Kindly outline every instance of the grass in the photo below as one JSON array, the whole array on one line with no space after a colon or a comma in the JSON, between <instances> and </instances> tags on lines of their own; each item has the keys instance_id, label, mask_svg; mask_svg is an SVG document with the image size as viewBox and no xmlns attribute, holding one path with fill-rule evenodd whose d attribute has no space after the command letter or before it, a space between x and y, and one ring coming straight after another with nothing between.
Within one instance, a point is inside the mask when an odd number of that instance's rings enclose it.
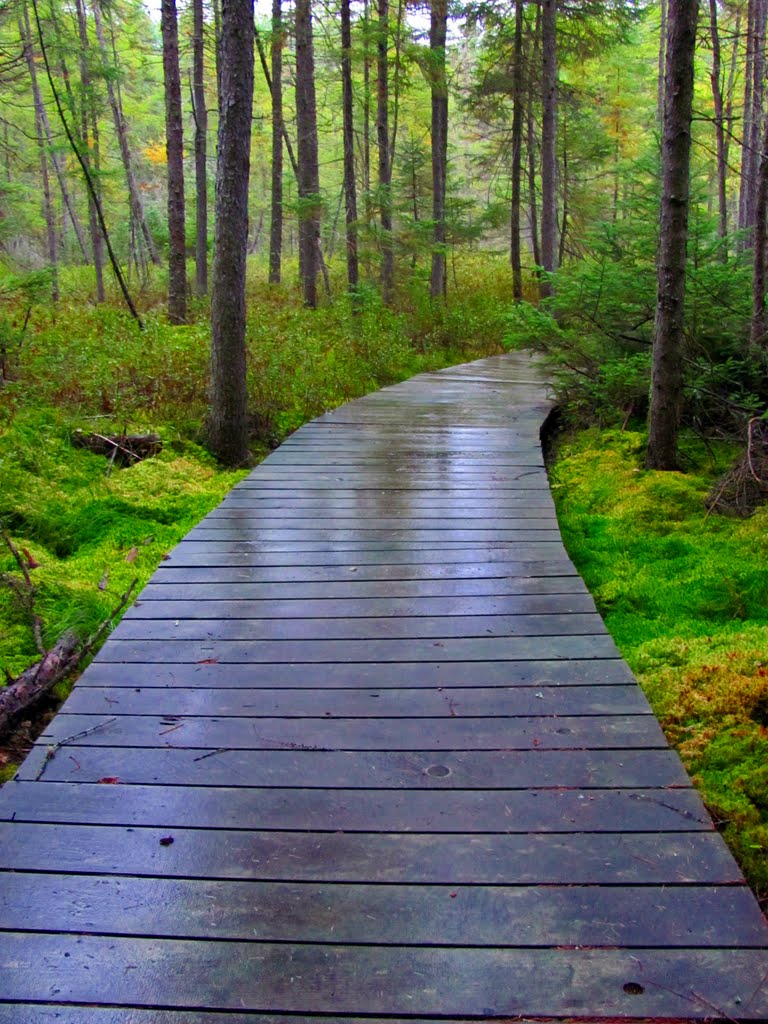
<instances>
[{"instance_id":1,"label":"grass","mask_svg":"<svg viewBox=\"0 0 768 1024\"><path fill-rule=\"evenodd\" d=\"M703 501L708 490L736 454L725 446L710 452L691 440L685 445L686 473L659 473L642 469L645 437L640 433L590 430L560 441L551 475L566 548L593 593L608 628L644 688L669 740L676 747L749 881L763 901L768 897L768 583L768 507L746 521L707 514Z\"/></svg>"},{"instance_id":2,"label":"grass","mask_svg":"<svg viewBox=\"0 0 768 1024\"><path fill-rule=\"evenodd\" d=\"M0 341L10 353L8 379L0 387L0 522L40 566L33 571L48 646L69 628L86 637L111 613L134 578L143 586L164 555L222 498L242 474L221 471L203 448L209 334L207 305L198 303L191 324L176 328L165 322L160 281L141 298L146 330L141 333L115 300L95 307L84 269L61 274L63 300L56 309L36 304L25 334L20 333L27 305L22 296L0 307ZM402 285L394 310L383 307L372 289L364 294L361 315L353 316L344 295L314 312L303 308L296 287L267 287L265 267L252 263L248 291L248 371L254 462L290 431L331 407L413 374L500 351L510 287L507 264L468 257L458 263L448 307L434 306L426 299L427 283L417 276ZM69 438L76 427L105 433L158 431L165 448L157 458L108 474L105 458L71 446ZM30 623L7 587L0 587L0 669L14 676L38 658ZM0 571L14 571L13 558L0 549Z\"/></svg>"}]
</instances>

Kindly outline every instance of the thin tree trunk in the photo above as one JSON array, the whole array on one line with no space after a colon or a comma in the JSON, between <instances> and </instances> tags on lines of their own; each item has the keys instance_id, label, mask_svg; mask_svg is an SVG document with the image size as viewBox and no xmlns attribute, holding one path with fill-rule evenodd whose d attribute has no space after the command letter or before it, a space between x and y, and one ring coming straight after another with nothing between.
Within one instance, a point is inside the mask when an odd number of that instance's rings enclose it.
<instances>
[{"instance_id":1,"label":"thin tree trunk","mask_svg":"<svg viewBox=\"0 0 768 1024\"><path fill-rule=\"evenodd\" d=\"M748 0L744 89L744 102L742 130L741 159L738 226L740 231L744 231L748 223L748 197L752 186L749 144L752 120L752 93L754 80L755 10L755 0ZM745 246L743 238L739 244L742 250Z\"/></svg>"},{"instance_id":2,"label":"thin tree trunk","mask_svg":"<svg viewBox=\"0 0 768 1024\"><path fill-rule=\"evenodd\" d=\"M392 128L389 149L389 157L390 167L389 172L391 181L394 165L399 122L401 77L402 67L402 49L403 27L405 0L398 0L397 15L395 31L395 60L393 82L393 105Z\"/></svg>"},{"instance_id":3,"label":"thin tree trunk","mask_svg":"<svg viewBox=\"0 0 768 1024\"><path fill-rule=\"evenodd\" d=\"M269 283L280 284L281 276L283 220L283 140L282 55L284 43L282 19L281 0L272 0L271 78L270 87L272 111L271 207L269 274Z\"/></svg>"},{"instance_id":4,"label":"thin tree trunk","mask_svg":"<svg viewBox=\"0 0 768 1024\"><path fill-rule=\"evenodd\" d=\"M97 38L105 69L105 77L109 102L117 137L129 195L129 203L132 215L141 229L152 262L156 264L160 262L155 243L146 220L141 195L136 183L126 121L123 114L113 78L109 72L109 59L102 19L101 0L93 0L92 4Z\"/></svg>"},{"instance_id":5,"label":"thin tree trunk","mask_svg":"<svg viewBox=\"0 0 768 1024\"><path fill-rule=\"evenodd\" d=\"M567 127L567 118L564 113L562 124L563 161L562 182L562 216L559 245L558 254L558 263L562 264L564 260L567 237L569 210L568 192L569 186L568 150Z\"/></svg>"},{"instance_id":6,"label":"thin tree trunk","mask_svg":"<svg viewBox=\"0 0 768 1024\"><path fill-rule=\"evenodd\" d=\"M92 93L92 85L89 67L89 44L87 28L87 17L83 0L75 0L80 43L81 96L81 125L82 155L95 190L99 194L98 177L93 174L91 167L91 146L92 134L95 142L97 128ZM100 303L105 301L105 293L103 275L103 249L95 198L89 195L89 226L93 253L97 300Z\"/></svg>"},{"instance_id":7,"label":"thin tree trunk","mask_svg":"<svg viewBox=\"0 0 768 1024\"><path fill-rule=\"evenodd\" d=\"M537 141L534 108L535 88L534 75L529 75L526 118L527 126L527 166L529 193L529 217L534 263L537 267L541 267L541 253L539 231L536 176L537 170ZM531 66L538 67L541 23L541 8L539 0L537 0L535 21L532 36L529 32L529 41L531 49Z\"/></svg>"},{"instance_id":8,"label":"thin tree trunk","mask_svg":"<svg viewBox=\"0 0 768 1024\"><path fill-rule=\"evenodd\" d=\"M746 220L745 227L749 230L754 228L756 221L756 182L759 170L762 141L765 62L766 18L768 14L768 0L755 0L754 43L753 78L751 108L751 122L749 128L748 156L749 176L749 186L746 199Z\"/></svg>"},{"instance_id":9,"label":"thin tree trunk","mask_svg":"<svg viewBox=\"0 0 768 1024\"><path fill-rule=\"evenodd\" d=\"M766 313L766 263L768 243L767 221L768 215L768 116L764 120L764 133L762 142L756 191L755 214L755 229L753 263L753 314L750 335L750 348L754 354L764 357L768 332Z\"/></svg>"},{"instance_id":10,"label":"thin tree trunk","mask_svg":"<svg viewBox=\"0 0 768 1024\"><path fill-rule=\"evenodd\" d=\"M664 92L666 59L668 0L661 0L660 11L660 25L657 84L657 122L660 130L663 130L664 110Z\"/></svg>"},{"instance_id":11,"label":"thin tree trunk","mask_svg":"<svg viewBox=\"0 0 768 1024\"><path fill-rule=\"evenodd\" d=\"M43 124L44 108L39 88L31 42L31 31L27 7L23 6L23 22L19 17L18 25L33 92L36 136L39 154L42 190L42 210L46 228L46 235L48 260L51 271L51 296L53 303L59 302L57 239L51 193L45 130Z\"/></svg>"},{"instance_id":12,"label":"thin tree trunk","mask_svg":"<svg viewBox=\"0 0 768 1024\"><path fill-rule=\"evenodd\" d=\"M447 92L446 69L447 0L432 0L431 6L430 25L432 123L431 138L433 205L433 244L430 286L430 295L433 300L445 297L447 284L446 263L446 219L447 122L448 96Z\"/></svg>"},{"instance_id":13,"label":"thin tree trunk","mask_svg":"<svg viewBox=\"0 0 768 1024\"><path fill-rule=\"evenodd\" d=\"M370 21L369 0L364 0L364 15L363 19L364 29L363 88L363 186L366 224L370 226L371 218L371 157L370 134L370 59L369 55L370 37Z\"/></svg>"},{"instance_id":14,"label":"thin tree trunk","mask_svg":"<svg viewBox=\"0 0 768 1024\"><path fill-rule=\"evenodd\" d=\"M296 107L298 142L299 246L300 271L305 305L314 309L318 304L317 285L320 221L319 171L311 0L297 0L295 7L296 27Z\"/></svg>"},{"instance_id":15,"label":"thin tree trunk","mask_svg":"<svg viewBox=\"0 0 768 1024\"><path fill-rule=\"evenodd\" d=\"M165 90L169 250L168 316L172 323L186 323L186 258L183 147L183 129L180 80L177 15L175 0L161 0L161 26L163 45L163 62Z\"/></svg>"},{"instance_id":16,"label":"thin tree trunk","mask_svg":"<svg viewBox=\"0 0 768 1024\"><path fill-rule=\"evenodd\" d=\"M359 279L357 228L357 205L354 150L353 92L352 69L350 0L341 0L341 39L342 53L341 60L342 82L343 130L344 186L346 225L346 255L348 287L351 293L355 293L358 287Z\"/></svg>"},{"instance_id":17,"label":"thin tree trunk","mask_svg":"<svg viewBox=\"0 0 768 1024\"><path fill-rule=\"evenodd\" d=\"M245 336L246 318L245 288L248 229L248 199L254 72L253 0L223 0L222 8L220 108L215 210L215 233L212 280L211 341L211 403L208 424L208 443L215 456L226 465L243 465L248 459L248 437Z\"/></svg>"},{"instance_id":18,"label":"thin tree trunk","mask_svg":"<svg viewBox=\"0 0 768 1024\"><path fill-rule=\"evenodd\" d=\"M557 105L556 0L541 0L542 8L542 199L541 244L542 266L547 273L552 273L556 268L557 246ZM551 281L543 279L540 285L541 297L549 297L552 293Z\"/></svg>"},{"instance_id":19,"label":"thin tree trunk","mask_svg":"<svg viewBox=\"0 0 768 1024\"><path fill-rule=\"evenodd\" d=\"M726 239L728 230L727 191L727 165L725 131L724 103L721 76L722 63L717 11L717 0L709 0L710 24L712 47L712 66L710 75L714 107L717 156L718 210L718 233L722 241ZM728 255L726 244L721 247L721 260L727 263Z\"/></svg>"},{"instance_id":20,"label":"thin tree trunk","mask_svg":"<svg viewBox=\"0 0 768 1024\"><path fill-rule=\"evenodd\" d=\"M388 68L389 18L389 0L378 0L377 51L377 125L379 188L379 201L382 257L381 270L382 295L384 303L388 305L391 301L394 282L394 256L392 238L391 184L389 150L389 91Z\"/></svg>"},{"instance_id":21,"label":"thin tree trunk","mask_svg":"<svg viewBox=\"0 0 768 1024\"><path fill-rule=\"evenodd\" d=\"M204 23L203 0L193 0L193 107L195 128L196 230L195 253L196 272L195 279L195 290L198 297L206 296L208 289L208 201L207 178L207 144L208 114L206 104L204 77Z\"/></svg>"},{"instance_id":22,"label":"thin tree trunk","mask_svg":"<svg viewBox=\"0 0 768 1024\"><path fill-rule=\"evenodd\" d=\"M522 301L523 295L521 225L521 190L523 127L523 118L525 98L523 56L524 0L516 0L515 9L515 21L513 87L512 150L510 229L510 258L513 280L513 297L516 302Z\"/></svg>"},{"instance_id":23,"label":"thin tree trunk","mask_svg":"<svg viewBox=\"0 0 768 1024\"><path fill-rule=\"evenodd\" d=\"M671 470L677 466L677 441L681 414L686 254L688 226L691 130L698 0L669 0L665 108L662 157L662 194L658 268L658 294L653 346L653 360L647 465L652 469Z\"/></svg>"}]
</instances>

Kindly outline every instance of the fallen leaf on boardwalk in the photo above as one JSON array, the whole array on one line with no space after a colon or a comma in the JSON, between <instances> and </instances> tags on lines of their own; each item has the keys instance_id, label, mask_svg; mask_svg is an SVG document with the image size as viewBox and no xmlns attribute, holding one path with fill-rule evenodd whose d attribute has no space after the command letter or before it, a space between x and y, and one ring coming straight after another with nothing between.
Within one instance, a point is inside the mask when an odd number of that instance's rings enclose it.
<instances>
[{"instance_id":1,"label":"fallen leaf on boardwalk","mask_svg":"<svg viewBox=\"0 0 768 1024\"><path fill-rule=\"evenodd\" d=\"M26 559L28 569L34 569L40 566L40 565L26 548L22 547L22 551Z\"/></svg>"},{"instance_id":2,"label":"fallen leaf on boardwalk","mask_svg":"<svg viewBox=\"0 0 768 1024\"><path fill-rule=\"evenodd\" d=\"M138 548L134 546L130 550L127 554L125 560L126 562L130 563L134 562L138 554Z\"/></svg>"},{"instance_id":3,"label":"fallen leaf on boardwalk","mask_svg":"<svg viewBox=\"0 0 768 1024\"><path fill-rule=\"evenodd\" d=\"M457 897L457 892L453 891L455 892L450 892L450 894L449 894L452 899Z\"/></svg>"},{"instance_id":4,"label":"fallen leaf on boardwalk","mask_svg":"<svg viewBox=\"0 0 768 1024\"><path fill-rule=\"evenodd\" d=\"M103 591L107 588L109 579L107 570L105 571L98 584L98 590Z\"/></svg>"},{"instance_id":5,"label":"fallen leaf on boardwalk","mask_svg":"<svg viewBox=\"0 0 768 1024\"><path fill-rule=\"evenodd\" d=\"M218 664L218 658L206 658L208 659L203 659L196 662L196 664Z\"/></svg>"},{"instance_id":6,"label":"fallen leaf on boardwalk","mask_svg":"<svg viewBox=\"0 0 768 1024\"><path fill-rule=\"evenodd\" d=\"M170 560L171 556L169 554L165 553L166 554L162 554L161 559L162 560Z\"/></svg>"},{"instance_id":7,"label":"fallen leaf on boardwalk","mask_svg":"<svg viewBox=\"0 0 768 1024\"><path fill-rule=\"evenodd\" d=\"M161 846L171 846L174 842L174 838L171 836L165 836L160 839L159 842Z\"/></svg>"},{"instance_id":8,"label":"fallen leaf on boardwalk","mask_svg":"<svg viewBox=\"0 0 768 1024\"><path fill-rule=\"evenodd\" d=\"M106 776L98 780L98 784L115 785L120 783L119 777Z\"/></svg>"}]
</instances>

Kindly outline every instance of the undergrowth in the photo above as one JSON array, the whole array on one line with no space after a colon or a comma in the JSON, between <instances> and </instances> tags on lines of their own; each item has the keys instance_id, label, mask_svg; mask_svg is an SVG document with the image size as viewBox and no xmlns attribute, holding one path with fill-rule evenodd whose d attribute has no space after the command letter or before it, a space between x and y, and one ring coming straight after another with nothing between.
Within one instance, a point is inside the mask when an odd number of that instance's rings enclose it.
<instances>
[{"instance_id":1,"label":"undergrowth","mask_svg":"<svg viewBox=\"0 0 768 1024\"><path fill-rule=\"evenodd\" d=\"M595 598L607 626L645 690L669 740L675 745L749 880L762 900L768 898L768 541L768 507L744 521L708 514L703 501L712 484L733 459L733 448L705 448L689 438L683 445L686 473L659 473L642 469L646 438L637 432L593 429L560 441L551 474L561 528L568 551Z\"/></svg>"}]
</instances>

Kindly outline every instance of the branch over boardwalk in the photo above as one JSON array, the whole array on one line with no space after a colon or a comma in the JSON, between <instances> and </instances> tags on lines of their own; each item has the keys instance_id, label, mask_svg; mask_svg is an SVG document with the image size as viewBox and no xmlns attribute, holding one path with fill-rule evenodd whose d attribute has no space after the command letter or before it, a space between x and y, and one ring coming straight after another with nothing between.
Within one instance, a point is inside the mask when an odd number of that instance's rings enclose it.
<instances>
[{"instance_id":1,"label":"branch over boardwalk","mask_svg":"<svg viewBox=\"0 0 768 1024\"><path fill-rule=\"evenodd\" d=\"M5 872L0 909L0 1024L309 1024L432 1024L494 1018L756 1020L768 1018L768 935L757 906L562 547L538 439L550 400L532 361L516 354L424 375L351 403L303 427L235 489L171 554L98 656L0 801L0 864Z\"/></svg>"}]
</instances>

